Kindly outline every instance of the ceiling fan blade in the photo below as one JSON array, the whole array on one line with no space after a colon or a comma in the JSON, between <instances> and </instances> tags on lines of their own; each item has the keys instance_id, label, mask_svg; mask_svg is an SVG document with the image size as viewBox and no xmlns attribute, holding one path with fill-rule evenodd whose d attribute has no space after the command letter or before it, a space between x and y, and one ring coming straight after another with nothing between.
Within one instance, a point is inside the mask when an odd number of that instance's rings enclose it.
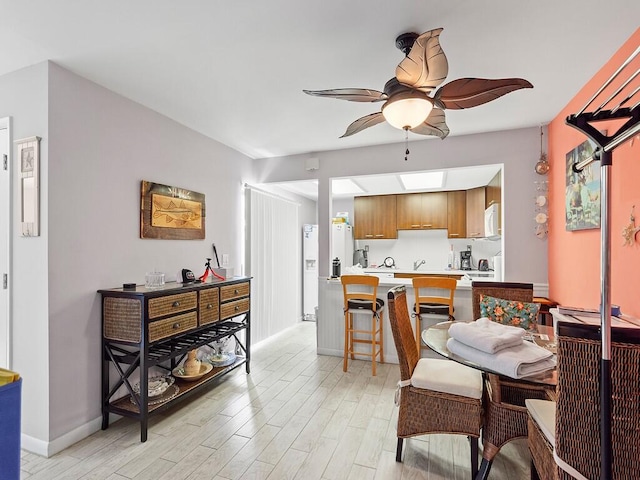
<instances>
[{"instance_id":1,"label":"ceiling fan blade","mask_svg":"<svg viewBox=\"0 0 640 480\"><path fill-rule=\"evenodd\" d=\"M532 84L526 80L518 78L498 79L463 78L448 83L439 89L435 94L435 104L441 108L452 109L464 109L478 106L496 99L511 92L524 88L533 88Z\"/></svg>"},{"instance_id":2,"label":"ceiling fan blade","mask_svg":"<svg viewBox=\"0 0 640 480\"><path fill-rule=\"evenodd\" d=\"M356 120L350 124L345 132L340 138L350 136L363 130L381 123L385 120L382 112L377 112L372 114L362 117Z\"/></svg>"},{"instance_id":3,"label":"ceiling fan blade","mask_svg":"<svg viewBox=\"0 0 640 480\"><path fill-rule=\"evenodd\" d=\"M442 139L449 135L449 129L446 123L445 114L443 110L434 107L425 121L422 124L410 130L414 133L424 135L429 135L436 136Z\"/></svg>"},{"instance_id":4,"label":"ceiling fan blade","mask_svg":"<svg viewBox=\"0 0 640 480\"><path fill-rule=\"evenodd\" d=\"M439 28L423 33L416 39L410 52L407 56L396 68L396 78L400 83L408 86L428 93L443 82L448 73L448 62L439 42L439 35L443 29Z\"/></svg>"},{"instance_id":5,"label":"ceiling fan blade","mask_svg":"<svg viewBox=\"0 0 640 480\"><path fill-rule=\"evenodd\" d=\"M312 96L323 97L327 97L356 102L375 102L384 101L388 98L385 93L375 90L367 89L346 88L342 89L334 89L311 91L313 90L303 90L304 93Z\"/></svg>"}]
</instances>

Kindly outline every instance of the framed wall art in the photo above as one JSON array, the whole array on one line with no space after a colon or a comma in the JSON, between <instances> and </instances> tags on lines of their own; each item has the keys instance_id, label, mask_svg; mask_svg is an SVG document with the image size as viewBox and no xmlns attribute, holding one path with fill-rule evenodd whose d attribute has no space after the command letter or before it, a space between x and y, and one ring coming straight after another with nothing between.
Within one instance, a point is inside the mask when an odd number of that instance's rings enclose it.
<instances>
[{"instance_id":1,"label":"framed wall art","mask_svg":"<svg viewBox=\"0 0 640 480\"><path fill-rule=\"evenodd\" d=\"M165 185L142 180L141 185L141 223L140 238L169 239L205 239L205 195L182 188Z\"/></svg>"},{"instance_id":2,"label":"framed wall art","mask_svg":"<svg viewBox=\"0 0 640 480\"><path fill-rule=\"evenodd\" d=\"M600 167L599 162L592 163L578 173L574 172L572 166L576 163L586 159L591 156L596 149L596 144L589 139L579 145L566 154L566 185L565 196L566 218L566 231L572 231L599 228L601 215L600 192Z\"/></svg>"},{"instance_id":3,"label":"framed wall art","mask_svg":"<svg viewBox=\"0 0 640 480\"><path fill-rule=\"evenodd\" d=\"M40 235L39 226L39 170L40 152L39 148L41 137L35 136L14 141L17 147L17 157L19 165L20 188L21 202L21 224L23 237L32 237Z\"/></svg>"}]
</instances>

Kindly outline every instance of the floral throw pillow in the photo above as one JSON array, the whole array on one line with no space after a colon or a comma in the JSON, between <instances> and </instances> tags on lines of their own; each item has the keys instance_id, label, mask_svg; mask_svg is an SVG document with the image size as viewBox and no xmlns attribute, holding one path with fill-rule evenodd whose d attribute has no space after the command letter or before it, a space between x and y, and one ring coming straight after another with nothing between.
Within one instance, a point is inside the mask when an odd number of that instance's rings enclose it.
<instances>
[{"instance_id":1,"label":"floral throw pillow","mask_svg":"<svg viewBox=\"0 0 640 480\"><path fill-rule=\"evenodd\" d=\"M480 312L482 317L486 317L498 323L520 327L529 330L535 329L537 324L537 318L540 304L508 300L480 294Z\"/></svg>"}]
</instances>

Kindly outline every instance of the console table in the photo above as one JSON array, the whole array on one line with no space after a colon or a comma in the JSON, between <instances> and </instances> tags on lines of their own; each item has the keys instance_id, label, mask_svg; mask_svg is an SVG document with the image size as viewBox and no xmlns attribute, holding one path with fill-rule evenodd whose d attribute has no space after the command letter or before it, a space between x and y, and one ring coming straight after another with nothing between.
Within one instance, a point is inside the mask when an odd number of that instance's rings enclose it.
<instances>
[{"instance_id":1,"label":"console table","mask_svg":"<svg viewBox=\"0 0 640 480\"><path fill-rule=\"evenodd\" d=\"M149 415L158 412L208 386L213 385L215 380L244 364L246 373L250 373L250 277L236 277L225 281L192 284L168 283L158 289L150 289L140 286L130 289L117 288L97 291L102 295L102 430L108 428L110 412L139 420L141 427L141 441L146 442ZM225 338L235 339L237 357L232 365L217 367L196 381L186 381L176 378L177 393L166 401L158 402L148 397L149 369L153 366L170 373L184 358L189 351ZM134 393L130 378L135 371L139 372L139 395ZM122 395L121 387L125 387L127 393ZM110 373L116 371L112 382ZM244 339L238 334L245 331Z\"/></svg>"}]
</instances>

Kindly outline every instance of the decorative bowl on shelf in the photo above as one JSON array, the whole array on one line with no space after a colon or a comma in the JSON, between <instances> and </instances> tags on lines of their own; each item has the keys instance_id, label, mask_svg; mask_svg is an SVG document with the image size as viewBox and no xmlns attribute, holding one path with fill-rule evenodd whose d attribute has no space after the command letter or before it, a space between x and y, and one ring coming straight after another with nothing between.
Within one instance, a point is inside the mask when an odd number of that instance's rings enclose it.
<instances>
[{"instance_id":1,"label":"decorative bowl on shelf","mask_svg":"<svg viewBox=\"0 0 640 480\"><path fill-rule=\"evenodd\" d=\"M200 369L198 373L191 375L187 375L184 369L184 367L180 366L173 369L172 374L177 378L187 381L195 381L201 378L212 370L213 366L210 364L205 362L201 362Z\"/></svg>"},{"instance_id":2,"label":"decorative bowl on shelf","mask_svg":"<svg viewBox=\"0 0 640 480\"><path fill-rule=\"evenodd\" d=\"M148 397L155 397L161 395L173 384L175 380L172 376L168 375L157 375L159 376L148 377ZM139 382L131 386L136 394L140 395L140 384Z\"/></svg>"},{"instance_id":3,"label":"decorative bowl on shelf","mask_svg":"<svg viewBox=\"0 0 640 480\"><path fill-rule=\"evenodd\" d=\"M231 352L223 352L221 353L213 354L208 357L208 361L215 367L219 367L228 366L232 364L236 361L236 357L235 353Z\"/></svg>"}]
</instances>

